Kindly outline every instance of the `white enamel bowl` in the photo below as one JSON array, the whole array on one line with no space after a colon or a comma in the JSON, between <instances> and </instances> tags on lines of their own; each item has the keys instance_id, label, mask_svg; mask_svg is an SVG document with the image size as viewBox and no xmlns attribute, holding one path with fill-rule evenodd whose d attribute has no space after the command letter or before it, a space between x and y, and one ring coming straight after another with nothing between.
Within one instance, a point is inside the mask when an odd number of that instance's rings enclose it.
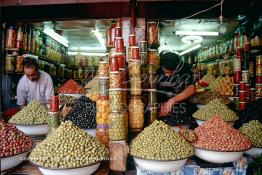
<instances>
[{"instance_id":1,"label":"white enamel bowl","mask_svg":"<svg viewBox=\"0 0 262 175\"><path fill-rule=\"evenodd\" d=\"M226 163L233 162L237 160L243 155L244 151L229 152L215 151L208 150L204 149L194 148L195 152L195 155L200 158L208 162L220 164Z\"/></svg>"},{"instance_id":2,"label":"white enamel bowl","mask_svg":"<svg viewBox=\"0 0 262 175\"><path fill-rule=\"evenodd\" d=\"M196 119L196 121L199 126L205 123L205 121L203 120ZM234 124L234 121L232 122L226 122L231 126L235 125Z\"/></svg>"},{"instance_id":3,"label":"white enamel bowl","mask_svg":"<svg viewBox=\"0 0 262 175\"><path fill-rule=\"evenodd\" d=\"M167 161L149 160L143 159L135 157L134 156L134 160L137 166L145 170L151 171L159 173L173 172L179 169L184 166L187 160L187 159L188 158L174 161Z\"/></svg>"},{"instance_id":4,"label":"white enamel bowl","mask_svg":"<svg viewBox=\"0 0 262 175\"><path fill-rule=\"evenodd\" d=\"M253 157L254 157L258 156L262 154L262 148L260 148L252 147L252 148L244 152L244 153Z\"/></svg>"},{"instance_id":5,"label":"white enamel bowl","mask_svg":"<svg viewBox=\"0 0 262 175\"><path fill-rule=\"evenodd\" d=\"M84 131L93 137L96 137L96 129L84 129Z\"/></svg>"},{"instance_id":6,"label":"white enamel bowl","mask_svg":"<svg viewBox=\"0 0 262 175\"><path fill-rule=\"evenodd\" d=\"M88 166L76 168L71 168L65 169L67 168L61 169L58 168L56 169L41 167L40 166L38 167L40 171L41 171L43 175L90 175L94 173L99 167L100 166L100 162L89 166Z\"/></svg>"},{"instance_id":7,"label":"white enamel bowl","mask_svg":"<svg viewBox=\"0 0 262 175\"><path fill-rule=\"evenodd\" d=\"M22 153L21 153L11 156L1 158L1 172L2 172L15 167L22 163L25 159L26 161L26 157L30 151L34 148L35 144L32 148Z\"/></svg>"},{"instance_id":8,"label":"white enamel bowl","mask_svg":"<svg viewBox=\"0 0 262 175\"><path fill-rule=\"evenodd\" d=\"M180 128L187 129L188 129L190 125L182 125L180 126L172 126L173 129L177 132L179 132Z\"/></svg>"},{"instance_id":9,"label":"white enamel bowl","mask_svg":"<svg viewBox=\"0 0 262 175\"><path fill-rule=\"evenodd\" d=\"M17 128L18 129L27 135L33 136L44 135L48 134L50 128L49 127L47 124L38 124L32 125L34 124L30 125L25 125L15 124L15 125Z\"/></svg>"}]
</instances>

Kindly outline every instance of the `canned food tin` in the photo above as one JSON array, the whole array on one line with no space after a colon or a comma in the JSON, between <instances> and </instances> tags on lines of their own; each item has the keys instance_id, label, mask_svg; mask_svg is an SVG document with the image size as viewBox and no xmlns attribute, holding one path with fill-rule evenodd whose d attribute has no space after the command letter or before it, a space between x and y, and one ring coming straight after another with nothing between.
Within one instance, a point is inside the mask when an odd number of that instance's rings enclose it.
<instances>
[{"instance_id":1,"label":"canned food tin","mask_svg":"<svg viewBox=\"0 0 262 175\"><path fill-rule=\"evenodd\" d=\"M239 110L242 111L246 108L246 104L248 103L245 102L239 102Z\"/></svg>"},{"instance_id":2,"label":"canned food tin","mask_svg":"<svg viewBox=\"0 0 262 175\"><path fill-rule=\"evenodd\" d=\"M249 71L250 77L254 77L254 62L249 62Z\"/></svg>"},{"instance_id":3,"label":"canned food tin","mask_svg":"<svg viewBox=\"0 0 262 175\"><path fill-rule=\"evenodd\" d=\"M244 83L249 83L249 70L243 70L242 73L242 81L246 82Z\"/></svg>"},{"instance_id":4,"label":"canned food tin","mask_svg":"<svg viewBox=\"0 0 262 175\"><path fill-rule=\"evenodd\" d=\"M234 71L233 76L233 80L234 84L239 84L242 78L241 76L241 74L242 76L241 71Z\"/></svg>"},{"instance_id":5,"label":"canned food tin","mask_svg":"<svg viewBox=\"0 0 262 175\"><path fill-rule=\"evenodd\" d=\"M140 60L139 53L139 47L135 46L131 47L131 59L136 60Z\"/></svg>"},{"instance_id":6,"label":"canned food tin","mask_svg":"<svg viewBox=\"0 0 262 175\"><path fill-rule=\"evenodd\" d=\"M109 59L109 67L110 71L114 72L115 71L119 71L119 63L117 57L114 55L112 55Z\"/></svg>"},{"instance_id":7,"label":"canned food tin","mask_svg":"<svg viewBox=\"0 0 262 175\"><path fill-rule=\"evenodd\" d=\"M140 44L140 51L143 52L147 52L147 42L145 41L141 41Z\"/></svg>"},{"instance_id":8,"label":"canned food tin","mask_svg":"<svg viewBox=\"0 0 262 175\"><path fill-rule=\"evenodd\" d=\"M124 52L125 51L124 48L124 44L123 37L115 37L115 46L116 52Z\"/></svg>"},{"instance_id":9,"label":"canned food tin","mask_svg":"<svg viewBox=\"0 0 262 175\"><path fill-rule=\"evenodd\" d=\"M117 52L115 55L116 59L117 58L119 66L119 68L125 68L126 66L125 54L122 52Z\"/></svg>"},{"instance_id":10,"label":"canned food tin","mask_svg":"<svg viewBox=\"0 0 262 175\"><path fill-rule=\"evenodd\" d=\"M262 84L256 84L256 97L262 97Z\"/></svg>"},{"instance_id":11,"label":"canned food tin","mask_svg":"<svg viewBox=\"0 0 262 175\"><path fill-rule=\"evenodd\" d=\"M256 64L258 65L262 65L262 55L258 55L257 57L256 55Z\"/></svg>"},{"instance_id":12,"label":"canned food tin","mask_svg":"<svg viewBox=\"0 0 262 175\"><path fill-rule=\"evenodd\" d=\"M109 88L109 78L107 77L99 77L98 82L99 80L99 95L102 96L108 96L109 94L109 90L108 92Z\"/></svg>"},{"instance_id":13,"label":"canned food tin","mask_svg":"<svg viewBox=\"0 0 262 175\"><path fill-rule=\"evenodd\" d=\"M240 84L234 84L233 86L234 96L239 96L239 94Z\"/></svg>"},{"instance_id":14,"label":"canned food tin","mask_svg":"<svg viewBox=\"0 0 262 175\"><path fill-rule=\"evenodd\" d=\"M136 36L134 34L130 34L132 35L129 35L129 47L136 46Z\"/></svg>"},{"instance_id":15,"label":"canned food tin","mask_svg":"<svg viewBox=\"0 0 262 175\"><path fill-rule=\"evenodd\" d=\"M256 66L256 75L262 75L262 65L260 66Z\"/></svg>"},{"instance_id":16,"label":"canned food tin","mask_svg":"<svg viewBox=\"0 0 262 175\"><path fill-rule=\"evenodd\" d=\"M258 84L262 84L262 73L260 76L256 76L256 83Z\"/></svg>"},{"instance_id":17,"label":"canned food tin","mask_svg":"<svg viewBox=\"0 0 262 175\"><path fill-rule=\"evenodd\" d=\"M239 91L239 101L242 102L246 102L247 96L247 92L245 91Z\"/></svg>"},{"instance_id":18,"label":"canned food tin","mask_svg":"<svg viewBox=\"0 0 262 175\"><path fill-rule=\"evenodd\" d=\"M234 71L240 71L241 69L241 60L239 59L234 59L234 64L233 62L234 66Z\"/></svg>"},{"instance_id":19,"label":"canned food tin","mask_svg":"<svg viewBox=\"0 0 262 175\"><path fill-rule=\"evenodd\" d=\"M256 89L254 88L250 88L250 92L249 97L250 95L250 100L251 102L255 101L256 93Z\"/></svg>"},{"instance_id":20,"label":"canned food tin","mask_svg":"<svg viewBox=\"0 0 262 175\"><path fill-rule=\"evenodd\" d=\"M233 103L235 107L236 110L240 109L239 108L239 97L233 97Z\"/></svg>"},{"instance_id":21,"label":"canned food tin","mask_svg":"<svg viewBox=\"0 0 262 175\"><path fill-rule=\"evenodd\" d=\"M245 91L246 89L246 83L243 81L241 81L239 85L240 85L239 90L241 91Z\"/></svg>"},{"instance_id":22,"label":"canned food tin","mask_svg":"<svg viewBox=\"0 0 262 175\"><path fill-rule=\"evenodd\" d=\"M120 27L116 27L115 30L115 37L122 37L122 28Z\"/></svg>"},{"instance_id":23,"label":"canned food tin","mask_svg":"<svg viewBox=\"0 0 262 175\"><path fill-rule=\"evenodd\" d=\"M50 112L58 112L59 108L59 100L58 96L50 96L49 102L50 106Z\"/></svg>"}]
</instances>

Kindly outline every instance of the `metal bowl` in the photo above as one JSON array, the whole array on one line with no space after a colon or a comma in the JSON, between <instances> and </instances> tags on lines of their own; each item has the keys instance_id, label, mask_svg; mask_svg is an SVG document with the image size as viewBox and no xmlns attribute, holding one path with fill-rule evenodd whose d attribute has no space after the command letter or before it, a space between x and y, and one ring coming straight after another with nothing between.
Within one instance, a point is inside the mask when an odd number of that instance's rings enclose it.
<instances>
[{"instance_id":1,"label":"metal bowl","mask_svg":"<svg viewBox=\"0 0 262 175\"><path fill-rule=\"evenodd\" d=\"M26 160L26 158L29 152L31 152L31 150L36 146L34 145L33 144L32 148L31 148L26 151L25 152L10 156L1 158L1 172L2 172L15 167L20 164L25 160Z\"/></svg>"},{"instance_id":2,"label":"metal bowl","mask_svg":"<svg viewBox=\"0 0 262 175\"><path fill-rule=\"evenodd\" d=\"M148 160L140 158L134 157L134 160L138 167L142 168L142 169L159 173L173 172L179 169L184 166L187 160L187 158L173 161L164 161L152 160Z\"/></svg>"},{"instance_id":3,"label":"metal bowl","mask_svg":"<svg viewBox=\"0 0 262 175\"><path fill-rule=\"evenodd\" d=\"M194 148L195 152L195 155L200 158L206 161L213 163L221 164L226 163L233 162L237 160L243 155L244 151L229 152L217 151L213 151L204 149Z\"/></svg>"},{"instance_id":4,"label":"metal bowl","mask_svg":"<svg viewBox=\"0 0 262 175\"><path fill-rule=\"evenodd\" d=\"M60 168L62 169L56 168L48 168L40 166L38 166L39 169L43 175L88 175L92 174L99 168L100 164L100 162L97 163L92 165L76 168Z\"/></svg>"},{"instance_id":5,"label":"metal bowl","mask_svg":"<svg viewBox=\"0 0 262 175\"><path fill-rule=\"evenodd\" d=\"M50 128L49 128L48 124L44 124L26 125L18 124L14 124L17 128L18 129L27 135L34 136L40 135L44 135L48 134Z\"/></svg>"},{"instance_id":6,"label":"metal bowl","mask_svg":"<svg viewBox=\"0 0 262 175\"><path fill-rule=\"evenodd\" d=\"M253 157L254 157L258 156L262 154L262 148L260 148L252 147L252 148L244 152L244 153Z\"/></svg>"}]
</instances>

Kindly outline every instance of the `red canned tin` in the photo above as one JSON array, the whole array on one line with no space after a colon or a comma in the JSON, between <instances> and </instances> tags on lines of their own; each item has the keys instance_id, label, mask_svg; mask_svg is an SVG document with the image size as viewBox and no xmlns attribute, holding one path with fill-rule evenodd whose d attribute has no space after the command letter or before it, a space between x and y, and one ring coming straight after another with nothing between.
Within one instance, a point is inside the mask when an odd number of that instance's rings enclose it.
<instances>
[{"instance_id":1,"label":"red canned tin","mask_svg":"<svg viewBox=\"0 0 262 175\"><path fill-rule=\"evenodd\" d=\"M258 84L262 84L262 75L258 76L256 76L256 83Z\"/></svg>"},{"instance_id":2,"label":"red canned tin","mask_svg":"<svg viewBox=\"0 0 262 175\"><path fill-rule=\"evenodd\" d=\"M246 108L246 104L248 103L245 102L239 102L239 110L242 111Z\"/></svg>"},{"instance_id":3,"label":"red canned tin","mask_svg":"<svg viewBox=\"0 0 262 175\"><path fill-rule=\"evenodd\" d=\"M113 41L111 32L113 32L111 30L113 29L109 28L108 28L106 32L106 46L109 47L113 47Z\"/></svg>"},{"instance_id":4,"label":"red canned tin","mask_svg":"<svg viewBox=\"0 0 262 175\"><path fill-rule=\"evenodd\" d=\"M135 46L131 47L131 59L136 60L140 60L139 51L139 47Z\"/></svg>"},{"instance_id":5,"label":"red canned tin","mask_svg":"<svg viewBox=\"0 0 262 175\"><path fill-rule=\"evenodd\" d=\"M241 71L234 71L233 76L233 80L234 84L239 84L242 78L242 74Z\"/></svg>"},{"instance_id":6,"label":"red canned tin","mask_svg":"<svg viewBox=\"0 0 262 175\"><path fill-rule=\"evenodd\" d=\"M121 88L125 89L126 88L127 88L126 76L127 74L127 69L122 69L121 67L120 72L120 74Z\"/></svg>"},{"instance_id":7,"label":"red canned tin","mask_svg":"<svg viewBox=\"0 0 262 175\"><path fill-rule=\"evenodd\" d=\"M125 54L122 52L117 52L115 55L115 56L118 60L119 68L125 68L126 67Z\"/></svg>"},{"instance_id":8,"label":"red canned tin","mask_svg":"<svg viewBox=\"0 0 262 175\"><path fill-rule=\"evenodd\" d=\"M244 81L241 81L239 85L240 85L239 90L241 91L245 91L246 89L246 85Z\"/></svg>"},{"instance_id":9,"label":"red canned tin","mask_svg":"<svg viewBox=\"0 0 262 175\"><path fill-rule=\"evenodd\" d=\"M247 96L247 95L246 91L239 91L239 101L242 102L246 102Z\"/></svg>"},{"instance_id":10,"label":"red canned tin","mask_svg":"<svg viewBox=\"0 0 262 175\"><path fill-rule=\"evenodd\" d=\"M246 52L250 52L251 48L250 43L245 43L244 50Z\"/></svg>"},{"instance_id":11,"label":"red canned tin","mask_svg":"<svg viewBox=\"0 0 262 175\"><path fill-rule=\"evenodd\" d=\"M122 37L122 28L120 27L116 27L115 30L115 37Z\"/></svg>"},{"instance_id":12,"label":"red canned tin","mask_svg":"<svg viewBox=\"0 0 262 175\"><path fill-rule=\"evenodd\" d=\"M119 71L119 65L117 57L114 55L112 55L109 59L109 67L110 71L114 72L115 71Z\"/></svg>"},{"instance_id":13,"label":"red canned tin","mask_svg":"<svg viewBox=\"0 0 262 175\"><path fill-rule=\"evenodd\" d=\"M239 95L240 84L234 84L233 86L234 96L236 97L240 96Z\"/></svg>"},{"instance_id":14,"label":"red canned tin","mask_svg":"<svg viewBox=\"0 0 262 175\"><path fill-rule=\"evenodd\" d=\"M129 47L136 46L136 36L134 34L130 34L132 35L129 35Z\"/></svg>"},{"instance_id":15,"label":"red canned tin","mask_svg":"<svg viewBox=\"0 0 262 175\"><path fill-rule=\"evenodd\" d=\"M122 37L115 37L115 43L114 41L115 45L114 46L117 52L124 52L125 51L124 48L124 42Z\"/></svg>"},{"instance_id":16,"label":"red canned tin","mask_svg":"<svg viewBox=\"0 0 262 175\"><path fill-rule=\"evenodd\" d=\"M58 112L59 108L59 100L58 96L50 96L49 102L50 106L50 112Z\"/></svg>"},{"instance_id":17,"label":"red canned tin","mask_svg":"<svg viewBox=\"0 0 262 175\"><path fill-rule=\"evenodd\" d=\"M243 49L241 48L237 48L237 50L236 54L237 58L241 60L242 62L243 58Z\"/></svg>"}]
</instances>

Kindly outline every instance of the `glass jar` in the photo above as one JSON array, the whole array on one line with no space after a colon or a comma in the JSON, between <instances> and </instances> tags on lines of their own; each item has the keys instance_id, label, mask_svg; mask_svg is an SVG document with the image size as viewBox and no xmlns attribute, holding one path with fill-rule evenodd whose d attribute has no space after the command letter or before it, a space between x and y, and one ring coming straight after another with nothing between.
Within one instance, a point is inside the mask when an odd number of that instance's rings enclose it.
<instances>
[{"instance_id":1,"label":"glass jar","mask_svg":"<svg viewBox=\"0 0 262 175\"><path fill-rule=\"evenodd\" d=\"M148 110L148 117L147 124L149 125L154 122L157 118L157 107L149 107Z\"/></svg>"},{"instance_id":2,"label":"glass jar","mask_svg":"<svg viewBox=\"0 0 262 175\"><path fill-rule=\"evenodd\" d=\"M142 101L141 96L130 96L129 107L129 125L131 129L139 129L143 128L144 124L144 105Z\"/></svg>"},{"instance_id":3,"label":"glass jar","mask_svg":"<svg viewBox=\"0 0 262 175\"><path fill-rule=\"evenodd\" d=\"M151 64L155 65L157 70L159 67L160 62L157 50L155 49L148 49L148 63Z\"/></svg>"},{"instance_id":4,"label":"glass jar","mask_svg":"<svg viewBox=\"0 0 262 175\"><path fill-rule=\"evenodd\" d=\"M110 112L109 97L107 96L99 96L97 101L96 104L96 121L97 125L101 125L101 124L103 125L108 124L108 116Z\"/></svg>"},{"instance_id":5,"label":"glass jar","mask_svg":"<svg viewBox=\"0 0 262 175\"><path fill-rule=\"evenodd\" d=\"M99 77L108 77L109 75L109 66L108 62L104 61L100 61L99 64L99 70L98 71Z\"/></svg>"},{"instance_id":6,"label":"glass jar","mask_svg":"<svg viewBox=\"0 0 262 175\"><path fill-rule=\"evenodd\" d=\"M130 89L131 87L130 94L133 95L141 95L142 93L141 82L141 78L131 78L130 81Z\"/></svg>"},{"instance_id":7,"label":"glass jar","mask_svg":"<svg viewBox=\"0 0 262 175\"><path fill-rule=\"evenodd\" d=\"M101 142L101 143L107 147L109 146L109 134L108 125L97 125L96 132L96 139Z\"/></svg>"},{"instance_id":8,"label":"glass jar","mask_svg":"<svg viewBox=\"0 0 262 175\"><path fill-rule=\"evenodd\" d=\"M158 26L157 22L153 21L152 22L148 22L147 25L147 43L149 46L150 47L151 45L155 45L157 46L159 44L158 39Z\"/></svg>"},{"instance_id":9,"label":"glass jar","mask_svg":"<svg viewBox=\"0 0 262 175\"><path fill-rule=\"evenodd\" d=\"M113 111L122 111L122 90L119 88L115 89L111 89L109 90L109 94L110 110Z\"/></svg>"},{"instance_id":10,"label":"glass jar","mask_svg":"<svg viewBox=\"0 0 262 175\"><path fill-rule=\"evenodd\" d=\"M11 25L12 26L9 26L6 32L6 41L5 45L6 43L6 48L15 48L16 40L17 31L16 33L16 27Z\"/></svg>"},{"instance_id":11,"label":"glass jar","mask_svg":"<svg viewBox=\"0 0 262 175\"><path fill-rule=\"evenodd\" d=\"M16 61L16 72L19 72L20 73L24 71L23 61L23 57L21 56L17 56Z\"/></svg>"},{"instance_id":12,"label":"glass jar","mask_svg":"<svg viewBox=\"0 0 262 175\"><path fill-rule=\"evenodd\" d=\"M83 56L80 60L80 66L83 67L87 67L87 58Z\"/></svg>"},{"instance_id":13,"label":"glass jar","mask_svg":"<svg viewBox=\"0 0 262 175\"><path fill-rule=\"evenodd\" d=\"M109 137L111 141L115 141L124 140L126 139L125 120L125 117L123 113L121 112L117 112L113 111L115 112L111 112L108 119L109 133Z\"/></svg>"},{"instance_id":14,"label":"glass jar","mask_svg":"<svg viewBox=\"0 0 262 175\"><path fill-rule=\"evenodd\" d=\"M109 76L109 80L110 88L121 88L121 76L119 71L114 71L116 72L110 72Z\"/></svg>"},{"instance_id":15,"label":"glass jar","mask_svg":"<svg viewBox=\"0 0 262 175\"><path fill-rule=\"evenodd\" d=\"M109 78L107 77L100 77L98 78L99 86L99 95L102 96L108 96L109 94L109 90L108 92L109 88Z\"/></svg>"},{"instance_id":16,"label":"glass jar","mask_svg":"<svg viewBox=\"0 0 262 175\"><path fill-rule=\"evenodd\" d=\"M15 71L14 62L15 64L15 56L11 55L6 55L5 60L5 68L4 69L6 73L9 72L11 72Z\"/></svg>"},{"instance_id":17,"label":"glass jar","mask_svg":"<svg viewBox=\"0 0 262 175\"><path fill-rule=\"evenodd\" d=\"M132 77L137 77L137 78L141 76L141 74L140 65L141 65L139 60L134 60L130 59L128 65L129 63L128 68L129 76Z\"/></svg>"},{"instance_id":18,"label":"glass jar","mask_svg":"<svg viewBox=\"0 0 262 175\"><path fill-rule=\"evenodd\" d=\"M127 138L128 132L128 111L127 113L124 109L122 112L123 116L124 115L125 124L124 127L125 125L125 130L126 136Z\"/></svg>"}]
</instances>

